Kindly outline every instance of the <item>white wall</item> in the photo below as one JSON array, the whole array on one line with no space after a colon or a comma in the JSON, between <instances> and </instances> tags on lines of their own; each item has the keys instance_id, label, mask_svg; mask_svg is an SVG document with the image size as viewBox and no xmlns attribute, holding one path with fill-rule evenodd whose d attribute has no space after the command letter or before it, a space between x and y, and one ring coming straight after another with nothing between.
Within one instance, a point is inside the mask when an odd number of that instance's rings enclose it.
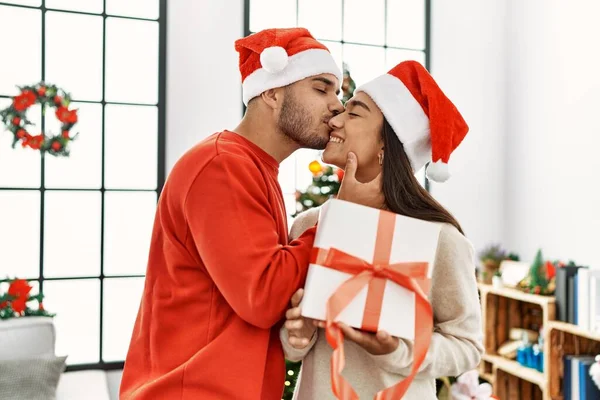
<instances>
[{"instance_id":1,"label":"white wall","mask_svg":"<svg viewBox=\"0 0 600 400\"><path fill-rule=\"evenodd\" d=\"M600 200L598 149L600 145L600 58L598 51L598 39L600 35L600 2L593 0L564 1L560 0L511 0L509 21L508 88L506 174L506 243L529 259L533 258L536 249L542 247L545 255L552 258L572 258L581 263L600 267L600 253L598 247L600 215L597 211Z\"/></svg>"},{"instance_id":2,"label":"white wall","mask_svg":"<svg viewBox=\"0 0 600 400\"><path fill-rule=\"evenodd\" d=\"M505 176L504 172L506 71L506 0L453 0L449 1L434 1L432 11L432 26L431 71L441 87L457 106L470 126L470 131L458 150L452 156L449 166L452 177L444 184L432 184L432 194L454 214L477 249L493 241L503 242L504 236L504 216L505 210L503 196Z\"/></svg>"},{"instance_id":3,"label":"white wall","mask_svg":"<svg viewBox=\"0 0 600 400\"><path fill-rule=\"evenodd\" d=\"M175 0L168 3L167 62L167 121L166 156L167 172L184 152L204 138L217 131L234 128L242 116L241 87L237 53L234 48L234 41L243 36L243 0Z\"/></svg>"}]
</instances>

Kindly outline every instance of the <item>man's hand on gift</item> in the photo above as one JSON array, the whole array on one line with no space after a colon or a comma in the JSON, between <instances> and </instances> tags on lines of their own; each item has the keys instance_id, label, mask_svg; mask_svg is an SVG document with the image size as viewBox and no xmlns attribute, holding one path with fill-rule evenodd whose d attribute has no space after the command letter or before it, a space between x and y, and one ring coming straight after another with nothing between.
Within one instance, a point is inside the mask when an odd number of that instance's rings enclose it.
<instances>
[{"instance_id":1,"label":"man's hand on gift","mask_svg":"<svg viewBox=\"0 0 600 400\"><path fill-rule=\"evenodd\" d=\"M344 176L337 198L343 200L355 203L374 208L382 208L385 204L385 200L382 189L382 177L381 173L371 181L363 183L357 180L355 175L357 170L358 162L356 155L352 152L348 153Z\"/></svg>"},{"instance_id":2,"label":"man's hand on gift","mask_svg":"<svg viewBox=\"0 0 600 400\"><path fill-rule=\"evenodd\" d=\"M384 331L380 331L375 334L361 331L339 322L339 326L343 333L345 338L358 344L371 354L376 355L385 355L393 352L399 347L399 339L392 336Z\"/></svg>"},{"instance_id":3,"label":"man's hand on gift","mask_svg":"<svg viewBox=\"0 0 600 400\"><path fill-rule=\"evenodd\" d=\"M317 328L317 321L305 318L301 316L301 310L299 306L303 296L304 290L300 289L291 297L291 308L286 311L286 318L285 327L288 331L288 340L291 346L298 349L302 349L308 346Z\"/></svg>"}]
</instances>

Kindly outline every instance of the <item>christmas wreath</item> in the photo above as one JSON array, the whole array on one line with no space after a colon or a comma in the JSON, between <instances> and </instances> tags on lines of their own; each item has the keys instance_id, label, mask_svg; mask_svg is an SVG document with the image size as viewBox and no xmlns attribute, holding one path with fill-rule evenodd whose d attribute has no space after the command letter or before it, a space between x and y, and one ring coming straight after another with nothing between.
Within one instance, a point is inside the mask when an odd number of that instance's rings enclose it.
<instances>
[{"instance_id":1,"label":"christmas wreath","mask_svg":"<svg viewBox=\"0 0 600 400\"><path fill-rule=\"evenodd\" d=\"M44 294L30 295L32 288L26 280L20 279L8 279L6 280L0 280L0 283L9 283L8 289L5 294L0 292L0 320L26 316L45 316L51 317L55 316L45 310L43 304ZM28 303L37 301L37 309L31 308Z\"/></svg>"},{"instance_id":2,"label":"christmas wreath","mask_svg":"<svg viewBox=\"0 0 600 400\"><path fill-rule=\"evenodd\" d=\"M35 85L20 87L20 94L12 98L12 105L0 111L0 116L6 129L13 133L13 149L20 141L22 146L57 156L69 156L69 151L66 145L78 135L71 136L70 131L78 120L77 110L70 110L69 106L71 99L69 94L56 86L41 82ZM56 117L61 123L61 132L53 136L47 136L42 132L33 136L27 128L34 125L27 117L27 112L34 104L41 104L44 115L48 107L54 108Z\"/></svg>"}]
</instances>

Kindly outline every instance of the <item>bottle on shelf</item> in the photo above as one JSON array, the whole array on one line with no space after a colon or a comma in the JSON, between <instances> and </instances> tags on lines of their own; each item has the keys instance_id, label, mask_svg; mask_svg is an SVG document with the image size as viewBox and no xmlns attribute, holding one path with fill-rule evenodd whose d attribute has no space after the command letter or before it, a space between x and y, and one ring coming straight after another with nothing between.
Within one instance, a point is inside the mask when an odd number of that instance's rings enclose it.
<instances>
[{"instance_id":1,"label":"bottle on shelf","mask_svg":"<svg viewBox=\"0 0 600 400\"><path fill-rule=\"evenodd\" d=\"M533 349L531 343L530 345L528 334L525 332L523 332L521 344L517 350L517 361L521 366L531 367L533 356Z\"/></svg>"}]
</instances>

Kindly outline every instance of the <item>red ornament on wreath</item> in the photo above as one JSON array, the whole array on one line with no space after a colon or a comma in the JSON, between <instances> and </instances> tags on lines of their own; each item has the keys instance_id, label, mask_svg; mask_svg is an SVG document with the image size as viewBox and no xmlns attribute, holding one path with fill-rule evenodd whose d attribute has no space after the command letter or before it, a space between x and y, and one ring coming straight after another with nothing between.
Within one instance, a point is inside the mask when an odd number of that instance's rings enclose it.
<instances>
[{"instance_id":1,"label":"red ornament on wreath","mask_svg":"<svg viewBox=\"0 0 600 400\"><path fill-rule=\"evenodd\" d=\"M20 94L12 98L12 105L0 111L0 116L6 129L13 134L13 148L20 142L22 147L26 147L56 156L69 156L68 143L77 137L69 132L78 121L77 109L71 110L69 106L71 99L69 94L56 86L41 82L35 85L20 87ZM60 132L53 136L47 135L43 132L32 134L33 123L27 117L27 112L34 104L40 104L45 113L46 108L54 108L56 117L61 123Z\"/></svg>"}]
</instances>

